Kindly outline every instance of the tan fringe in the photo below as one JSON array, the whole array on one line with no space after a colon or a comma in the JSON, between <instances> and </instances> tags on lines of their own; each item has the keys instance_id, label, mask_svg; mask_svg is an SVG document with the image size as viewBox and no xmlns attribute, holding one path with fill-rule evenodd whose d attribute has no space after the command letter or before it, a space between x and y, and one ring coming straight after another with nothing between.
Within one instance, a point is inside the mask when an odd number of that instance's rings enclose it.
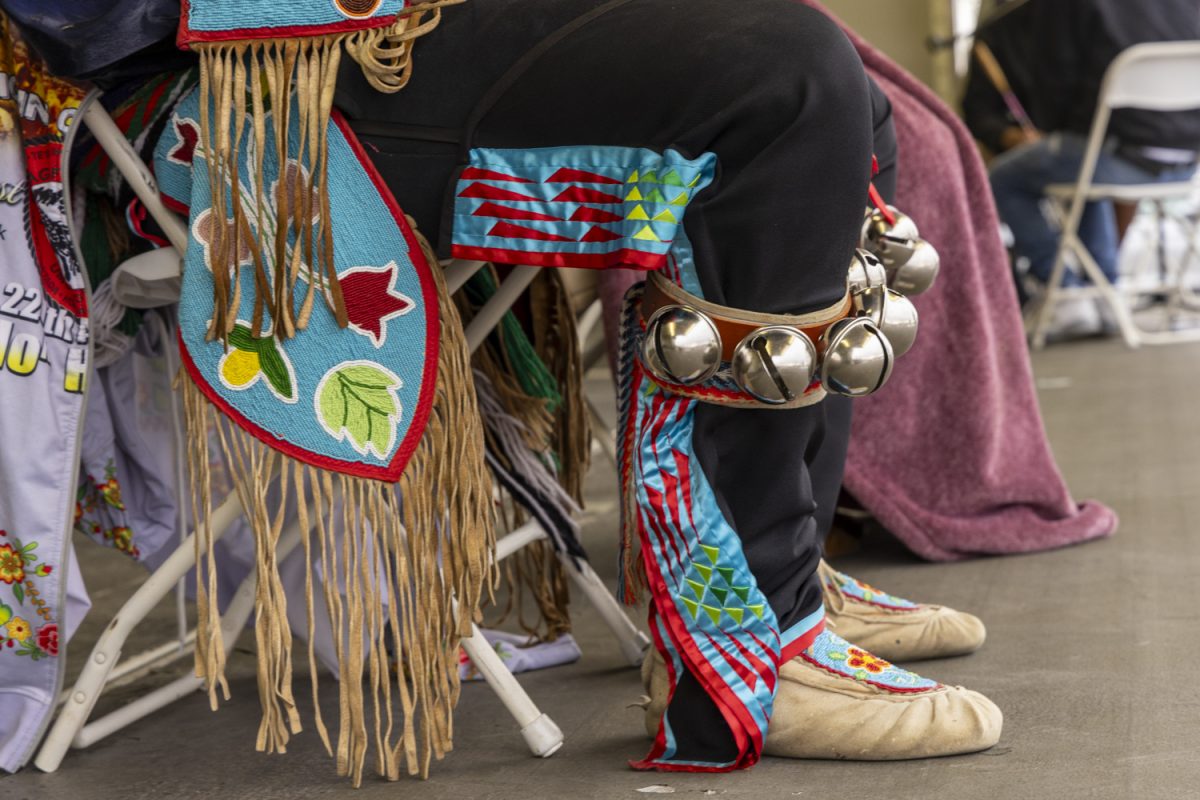
<instances>
[{"instance_id":1,"label":"tan fringe","mask_svg":"<svg viewBox=\"0 0 1200 800\"><path fill-rule=\"evenodd\" d=\"M497 628L514 618L521 630L539 641L550 642L571 631L569 583L552 545L544 540L527 546L504 561L501 568L501 582L503 603L497 603L491 611L486 625L490 628ZM530 609L526 598L532 601L536 614L532 619L526 615Z\"/></svg>"},{"instance_id":2,"label":"tan fringe","mask_svg":"<svg viewBox=\"0 0 1200 800\"><path fill-rule=\"evenodd\" d=\"M621 488L621 548L622 570L624 577L623 586L619 587L622 593L622 602L629 606L639 604L646 595L649 585L644 561L641 554L641 539L639 533L636 500L636 489L634 472L631 468L623 479ZM619 435L624 435L623 431L619 429ZM620 475L625 470L619 470Z\"/></svg>"},{"instance_id":3,"label":"tan fringe","mask_svg":"<svg viewBox=\"0 0 1200 800\"><path fill-rule=\"evenodd\" d=\"M359 31L350 35L346 41L346 52L359 63L368 82L376 90L387 93L399 92L411 79L413 43L416 39L434 30L440 24L442 7L460 4L466 0L431 0L406 8L391 26Z\"/></svg>"},{"instance_id":4,"label":"tan fringe","mask_svg":"<svg viewBox=\"0 0 1200 800\"><path fill-rule=\"evenodd\" d=\"M533 452L544 452L555 440L555 418L546 399L529 395L524 392L515 374L516 368L509 360L505 349L498 347L490 337L472 356L474 365L484 373L492 383L505 410L523 424L526 443ZM461 292L454 298L463 320L470 320L479 309L468 300L465 292ZM485 268L491 271L493 279L498 285L500 281L494 267L489 264Z\"/></svg>"},{"instance_id":5,"label":"tan fringe","mask_svg":"<svg viewBox=\"0 0 1200 800\"><path fill-rule=\"evenodd\" d=\"M547 449L553 440L555 419L550 409L548 399L526 395L502 355L481 347L475 358L476 365L491 381L505 410L521 422L524 428L523 439L533 452L541 452Z\"/></svg>"},{"instance_id":6,"label":"tan fringe","mask_svg":"<svg viewBox=\"0 0 1200 800\"><path fill-rule=\"evenodd\" d=\"M273 336L289 339L308 325L317 293L323 298L341 328L349 323L334 265L331 214L328 192L328 129L343 46L361 66L368 81L379 91L397 92L411 79L414 40L438 27L442 8L464 0L433 0L407 8L388 26L341 34L276 40L255 40L192 44L200 59L200 107L201 143L206 159L214 219L209 255L214 284L214 311L207 337L224 341L240 315L242 298L239 278L242 256L248 249L255 273L252 305L253 335L262 333L265 314L270 316ZM280 170L274 227L264 217L263 155L267 146L265 114L274 109L273 144ZM256 211L248 212L239 192L239 160L246 131L257 147L250 177ZM295 305L296 282L302 278L309 283L298 310ZM298 146L292 151L290 133L298 130ZM294 90L297 99L295 114L289 101ZM296 242L289 258L287 242Z\"/></svg>"},{"instance_id":7,"label":"tan fringe","mask_svg":"<svg viewBox=\"0 0 1200 800\"><path fill-rule=\"evenodd\" d=\"M550 411L547 399L526 395L514 374L515 367L508 359L505 350L490 340L473 355L474 366L489 377L506 412L522 422L527 445L537 454L551 449L559 456L558 480L567 492L582 505L582 484L590 458L590 428L583 397L582 369L575 318L564 286L556 270L544 270L529 288L534 348L553 373L563 401L556 413ZM501 571L504 603L489 614L488 625L499 627L515 615L521 629L543 641L551 641L571 629L569 610L569 584L553 546L540 541L507 559ZM523 511L506 497L501 505L503 530L512 531L527 521ZM468 319L475 311L462 293L458 298L460 309ZM538 610L539 618L532 620L526 618L527 596ZM498 447L491 449L500 458Z\"/></svg>"},{"instance_id":8,"label":"tan fringe","mask_svg":"<svg viewBox=\"0 0 1200 800\"><path fill-rule=\"evenodd\" d=\"M591 436L590 423L583 394L583 366L575 318L565 286L557 270L544 270L530 288L533 342L536 351L554 375L563 401L556 414L553 448L560 458L559 480L564 488L582 506L582 484L590 463Z\"/></svg>"},{"instance_id":9,"label":"tan fringe","mask_svg":"<svg viewBox=\"0 0 1200 800\"><path fill-rule=\"evenodd\" d=\"M281 753L301 725L292 690L292 641L276 553L289 501L295 503L306 565L305 580L310 669L318 735L336 760L338 772L360 785L368 751L378 773L393 781L404 772L426 776L432 759L440 759L452 748L452 712L459 694L456 654L460 638L470 634L486 586L490 597L495 581L492 487L483 456L484 441L461 322L435 267L442 327L434 404L426 430L398 484L329 473L283 456L215 413L192 381L181 379L189 437L188 458L193 478L193 510L197 525L197 593L199 614L195 665L216 708L218 685L229 696L223 673L225 652L216 602L216 566L212 552L208 430L213 425L256 540L258 687L263 710L257 749ZM339 667L339 713L336 742L332 742L319 708L317 663L313 647L315 613L313 563L319 559L325 571L324 597ZM398 663L393 686L387 651L388 635ZM392 710L397 701L402 715L398 725Z\"/></svg>"},{"instance_id":10,"label":"tan fringe","mask_svg":"<svg viewBox=\"0 0 1200 800\"><path fill-rule=\"evenodd\" d=\"M569 611L569 584L553 547L548 541L537 541L506 558L500 569L501 599L494 602L485 624L488 628L499 628L514 616L520 629L540 641L552 641L571 630ZM502 488L497 488L502 498L497 511L502 529L507 532L517 529L528 520L526 513ZM510 395L522 408L537 411L546 419L548 432L553 419L545 405L525 402L536 399L523 395ZM505 456L504 449L497 446L489 446L490 453L511 473L515 467ZM535 452L544 452L548 446L546 438L531 445ZM538 612L533 619L527 619L527 596ZM490 444L493 440L492 432L485 427L485 436ZM491 361L486 357L476 361Z\"/></svg>"}]
</instances>

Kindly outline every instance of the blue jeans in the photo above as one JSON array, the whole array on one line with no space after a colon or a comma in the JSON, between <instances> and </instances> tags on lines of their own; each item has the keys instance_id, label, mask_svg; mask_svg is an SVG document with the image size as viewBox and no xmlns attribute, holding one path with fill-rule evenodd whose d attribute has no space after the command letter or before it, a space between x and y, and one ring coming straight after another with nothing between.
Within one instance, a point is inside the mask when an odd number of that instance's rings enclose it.
<instances>
[{"instance_id":1,"label":"blue jeans","mask_svg":"<svg viewBox=\"0 0 1200 800\"><path fill-rule=\"evenodd\" d=\"M999 215L1014 233L1016 256L1029 258L1031 274L1045 284L1049 279L1061 234L1042 211L1045 186L1057 183L1074 183L1077 179L1086 147L1086 137L1069 133L1053 133L1037 142L1014 149L996 158L990 169L990 180ZM1117 275L1118 239L1114 215L1109 202L1095 202L1087 204L1079 226L1079 236L1106 276L1115 281ZM1195 170L1194 166L1174 168L1154 174L1106 150L1099 156L1093 182L1100 184L1136 184L1188 180ZM1072 271L1066 271L1063 285L1079 285L1085 281Z\"/></svg>"}]
</instances>

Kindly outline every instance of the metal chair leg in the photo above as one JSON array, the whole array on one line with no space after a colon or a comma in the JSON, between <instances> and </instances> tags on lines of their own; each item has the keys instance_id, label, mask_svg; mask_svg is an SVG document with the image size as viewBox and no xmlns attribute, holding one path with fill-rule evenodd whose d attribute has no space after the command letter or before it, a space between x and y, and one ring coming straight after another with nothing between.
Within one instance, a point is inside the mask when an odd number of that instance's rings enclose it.
<instances>
[{"instance_id":1,"label":"metal chair leg","mask_svg":"<svg viewBox=\"0 0 1200 800\"><path fill-rule=\"evenodd\" d=\"M567 555L560 555L560 560L573 582L584 594L616 638L623 655L631 665L640 666L651 643L648 637L638 629L628 617L609 589L586 561L576 562Z\"/></svg>"},{"instance_id":2,"label":"metal chair leg","mask_svg":"<svg viewBox=\"0 0 1200 800\"><path fill-rule=\"evenodd\" d=\"M195 533L192 533L127 601L98 640L34 762L39 769L48 772L57 770L73 740L83 727L118 662L125 642L132 631L173 589L175 585L195 564ZM231 494L213 514L212 527L214 539L223 535L242 511L236 494Z\"/></svg>"},{"instance_id":3,"label":"metal chair leg","mask_svg":"<svg viewBox=\"0 0 1200 800\"><path fill-rule=\"evenodd\" d=\"M539 709L495 651L477 626L472 625L472 636L462 640L461 645L490 687L517 722L522 736L533 755L544 758L550 757L562 747L564 737L561 730L553 720Z\"/></svg>"}]
</instances>

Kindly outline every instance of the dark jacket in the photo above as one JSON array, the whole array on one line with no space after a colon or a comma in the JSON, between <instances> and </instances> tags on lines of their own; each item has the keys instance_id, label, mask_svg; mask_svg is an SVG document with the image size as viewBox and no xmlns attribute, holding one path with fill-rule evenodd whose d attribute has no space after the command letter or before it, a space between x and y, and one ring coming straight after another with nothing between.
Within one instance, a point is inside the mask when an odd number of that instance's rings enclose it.
<instances>
[{"instance_id":1,"label":"dark jacket","mask_svg":"<svg viewBox=\"0 0 1200 800\"><path fill-rule=\"evenodd\" d=\"M1129 47L1142 42L1200 40L1200 0L1032 0L1034 31L1035 118L1045 130L1088 134L1094 116L1104 72L1117 55ZM1200 110L1168 113L1127 109L1114 112L1109 131L1122 145L1167 147L1191 150L1200 149Z\"/></svg>"},{"instance_id":2,"label":"dark jacket","mask_svg":"<svg viewBox=\"0 0 1200 800\"><path fill-rule=\"evenodd\" d=\"M19 27L23 37L40 55L54 74L73 79L89 79L101 84L110 84L127 78L150 75L187 66L196 60L193 54L182 52L173 44L180 17L180 0L0 0L0 7Z\"/></svg>"},{"instance_id":3,"label":"dark jacket","mask_svg":"<svg viewBox=\"0 0 1200 800\"><path fill-rule=\"evenodd\" d=\"M987 46L1001 66L1016 97L1039 129L1045 129L1037 117L1033 97L1037 88L1033 70L1033 21L1034 1L1018 5L1010 12L1002 6L997 13L982 21L975 38ZM1001 137L1007 128L1019 125L1002 97L976 59L972 56L962 103L965 122L974 136L990 150L997 153L1002 150Z\"/></svg>"}]
</instances>

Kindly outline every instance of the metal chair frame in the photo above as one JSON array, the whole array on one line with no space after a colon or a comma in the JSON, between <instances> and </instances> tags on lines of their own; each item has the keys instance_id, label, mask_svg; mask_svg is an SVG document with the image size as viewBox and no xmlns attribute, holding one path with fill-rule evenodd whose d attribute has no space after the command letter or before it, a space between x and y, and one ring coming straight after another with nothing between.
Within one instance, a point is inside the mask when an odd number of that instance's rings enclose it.
<instances>
[{"instance_id":1,"label":"metal chair frame","mask_svg":"<svg viewBox=\"0 0 1200 800\"><path fill-rule=\"evenodd\" d=\"M1145 200L1159 201L1191 196L1195 187L1193 181L1130 185L1109 185L1092 183L1113 110L1124 109L1179 111L1200 108L1200 83L1193 79L1200 71L1200 42L1161 42L1135 45L1119 55L1106 71L1079 175L1075 183L1049 186L1045 195L1058 207L1062 221L1062 232L1050 278L1027 321L1027 334L1034 349L1044 348L1050 316L1058 300L1071 296L1094 296L1107 304L1126 344L1133 349L1142 344L1162 344L1200 340L1200 329L1177 331L1150 331L1139 327L1121 293L1104 274L1077 233L1086 203L1099 200L1134 202ZM1060 285L1071 260L1091 283L1088 287L1066 288Z\"/></svg>"},{"instance_id":2,"label":"metal chair frame","mask_svg":"<svg viewBox=\"0 0 1200 800\"><path fill-rule=\"evenodd\" d=\"M201 688L201 679L190 673L148 693L110 714L88 721L104 689L129 682L188 655L194 647L195 632L181 630L178 638L137 655L122 659L124 644L131 633L164 598L173 591L195 565L195 531L183 539L163 564L137 589L110 622L92 650L74 686L60 696L62 706L33 763L46 773L58 770L69 748L85 748ZM533 756L550 757L562 747L564 735L552 719L539 709L475 625L472 633L461 645L516 722ZM179 252L185 251L188 236L185 225L163 205L151 174L100 103L92 103L81 117ZM585 562L559 556L565 571L614 634L621 652L631 665L639 665L650 643L647 637L633 624L595 571ZM466 327L466 338L473 353L535 278L539 268L518 265ZM252 617L257 579L253 573L241 584L222 619L225 647L230 651ZM499 562L528 545L550 537L536 522L527 523L498 540L493 558ZM224 535L243 511L235 495L230 495L214 512L212 523L214 541ZM484 266L484 262L454 261L442 265L451 295ZM300 543L300 533L295 522L281 536L278 553L282 558Z\"/></svg>"}]
</instances>

